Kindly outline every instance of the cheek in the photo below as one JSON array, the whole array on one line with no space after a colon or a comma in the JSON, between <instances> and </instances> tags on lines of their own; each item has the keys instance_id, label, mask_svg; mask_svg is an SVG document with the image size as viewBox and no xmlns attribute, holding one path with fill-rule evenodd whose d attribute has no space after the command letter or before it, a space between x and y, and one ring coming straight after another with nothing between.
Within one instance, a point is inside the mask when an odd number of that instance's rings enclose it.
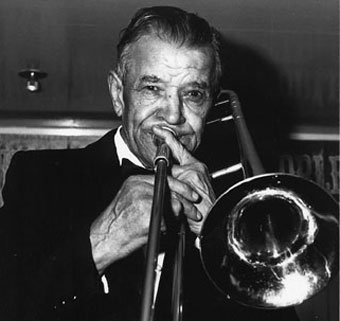
<instances>
[{"instance_id":1,"label":"cheek","mask_svg":"<svg viewBox=\"0 0 340 321\"><path fill-rule=\"evenodd\" d=\"M137 104L129 104L125 110L125 111L123 115L123 123L124 121L125 128L129 128L129 131L132 132L136 131L141 123L142 123L145 117L145 111L142 107Z\"/></svg>"},{"instance_id":2,"label":"cheek","mask_svg":"<svg viewBox=\"0 0 340 321\"><path fill-rule=\"evenodd\" d=\"M203 131L208 112L209 112L210 108L210 104L204 104L199 108L195 109L185 108L185 117L187 121L188 122L195 133L202 133Z\"/></svg>"},{"instance_id":3,"label":"cheek","mask_svg":"<svg viewBox=\"0 0 340 321\"><path fill-rule=\"evenodd\" d=\"M204 123L205 117L198 115L193 114L188 118L191 127L195 134L195 136L200 137L203 131L204 127Z\"/></svg>"},{"instance_id":4,"label":"cheek","mask_svg":"<svg viewBox=\"0 0 340 321\"><path fill-rule=\"evenodd\" d=\"M206 120L208 112L207 110L205 113L197 117L194 123L194 130L196 134L198 141L199 144L201 140L206 124Z\"/></svg>"},{"instance_id":5,"label":"cheek","mask_svg":"<svg viewBox=\"0 0 340 321\"><path fill-rule=\"evenodd\" d=\"M204 122L201 118L197 118L197 119L191 121L190 125L193 133L193 135L191 139L191 144L192 144L191 148L194 150L197 148L201 141L201 139L204 129Z\"/></svg>"},{"instance_id":6,"label":"cheek","mask_svg":"<svg viewBox=\"0 0 340 321\"><path fill-rule=\"evenodd\" d=\"M201 126L199 129L198 127L195 131L196 140L196 144L195 148L199 147L197 146L200 145L202 137L203 132L203 128Z\"/></svg>"}]
</instances>

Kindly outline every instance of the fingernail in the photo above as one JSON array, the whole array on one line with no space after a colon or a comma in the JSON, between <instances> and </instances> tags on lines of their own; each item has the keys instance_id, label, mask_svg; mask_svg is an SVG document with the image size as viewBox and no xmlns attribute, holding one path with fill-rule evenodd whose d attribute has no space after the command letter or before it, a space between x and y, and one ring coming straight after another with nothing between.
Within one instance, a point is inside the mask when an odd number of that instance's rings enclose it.
<instances>
[{"instance_id":1,"label":"fingernail","mask_svg":"<svg viewBox=\"0 0 340 321\"><path fill-rule=\"evenodd\" d=\"M198 220L201 220L202 219L202 215L200 213L196 213L198 214L196 215Z\"/></svg>"},{"instance_id":2,"label":"fingernail","mask_svg":"<svg viewBox=\"0 0 340 321\"><path fill-rule=\"evenodd\" d=\"M202 199L202 198L198 193L194 192L193 198L194 197L196 203L200 203Z\"/></svg>"},{"instance_id":3,"label":"fingernail","mask_svg":"<svg viewBox=\"0 0 340 321\"><path fill-rule=\"evenodd\" d=\"M193 190L192 195L193 198L196 202L199 198L199 195L195 192Z\"/></svg>"}]
</instances>

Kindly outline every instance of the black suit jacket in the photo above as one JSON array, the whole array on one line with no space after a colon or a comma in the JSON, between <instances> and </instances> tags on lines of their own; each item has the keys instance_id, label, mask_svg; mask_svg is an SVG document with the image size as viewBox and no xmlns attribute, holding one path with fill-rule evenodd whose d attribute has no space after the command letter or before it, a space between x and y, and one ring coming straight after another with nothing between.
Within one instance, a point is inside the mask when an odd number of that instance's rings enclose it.
<instances>
[{"instance_id":1,"label":"black suit jacket","mask_svg":"<svg viewBox=\"0 0 340 321\"><path fill-rule=\"evenodd\" d=\"M7 173L5 186L3 190L4 205L1 210L0 239L0 285L1 291L0 310L1 320L76 320L128 320L138 320L140 301L140 293L144 266L142 250L138 250L130 256L112 265L105 273L109 282L110 293L106 296L92 258L89 231L91 223L112 200L125 178L120 169L113 141L115 131L111 131L98 141L83 149L18 152L13 158ZM187 320L205 320L212 317L216 320L294 320L296 314L290 309L275 312L261 311L243 307L231 302L225 304L208 282L201 267L197 250L189 245L185 270L186 312ZM159 320L166 320L161 307L158 312ZM166 286L162 285L163 293L168 293Z\"/></svg>"}]
</instances>

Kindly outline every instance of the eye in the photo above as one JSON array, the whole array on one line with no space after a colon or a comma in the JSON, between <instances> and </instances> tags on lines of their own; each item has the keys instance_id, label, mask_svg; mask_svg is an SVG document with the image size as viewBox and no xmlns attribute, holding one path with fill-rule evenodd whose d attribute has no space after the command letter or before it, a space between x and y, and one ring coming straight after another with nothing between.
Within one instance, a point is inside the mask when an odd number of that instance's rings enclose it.
<instances>
[{"instance_id":1,"label":"eye","mask_svg":"<svg viewBox=\"0 0 340 321\"><path fill-rule=\"evenodd\" d=\"M201 91L202 90L198 90L194 89L196 90L191 90L186 93L185 96L186 99L193 103L199 104L203 103L206 99L206 95L205 92Z\"/></svg>"},{"instance_id":2,"label":"eye","mask_svg":"<svg viewBox=\"0 0 340 321\"><path fill-rule=\"evenodd\" d=\"M153 85L148 85L144 87L147 91L154 92L159 92L160 90L161 89L157 86Z\"/></svg>"},{"instance_id":3,"label":"eye","mask_svg":"<svg viewBox=\"0 0 340 321\"><path fill-rule=\"evenodd\" d=\"M160 96L161 98L162 92L162 88L156 85L145 85L141 88L140 92L141 94L141 98L147 99L149 101L157 99L159 99Z\"/></svg>"},{"instance_id":4,"label":"eye","mask_svg":"<svg viewBox=\"0 0 340 321\"><path fill-rule=\"evenodd\" d=\"M203 97L203 93L197 90L193 90L189 92L188 95L193 98L199 98Z\"/></svg>"}]
</instances>

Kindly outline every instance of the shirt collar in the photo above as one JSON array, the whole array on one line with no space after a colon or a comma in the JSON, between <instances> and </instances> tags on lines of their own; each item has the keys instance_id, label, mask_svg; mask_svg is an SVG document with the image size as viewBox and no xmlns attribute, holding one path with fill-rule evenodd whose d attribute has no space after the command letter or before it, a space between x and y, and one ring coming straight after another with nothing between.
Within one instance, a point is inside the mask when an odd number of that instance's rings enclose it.
<instances>
[{"instance_id":1,"label":"shirt collar","mask_svg":"<svg viewBox=\"0 0 340 321\"><path fill-rule=\"evenodd\" d=\"M145 168L145 167L139 160L131 151L128 146L123 139L121 131L122 131L122 126L119 126L114 136L114 143L116 147L117 154L120 166L122 163L123 158L130 160L132 163L138 166Z\"/></svg>"}]
</instances>

